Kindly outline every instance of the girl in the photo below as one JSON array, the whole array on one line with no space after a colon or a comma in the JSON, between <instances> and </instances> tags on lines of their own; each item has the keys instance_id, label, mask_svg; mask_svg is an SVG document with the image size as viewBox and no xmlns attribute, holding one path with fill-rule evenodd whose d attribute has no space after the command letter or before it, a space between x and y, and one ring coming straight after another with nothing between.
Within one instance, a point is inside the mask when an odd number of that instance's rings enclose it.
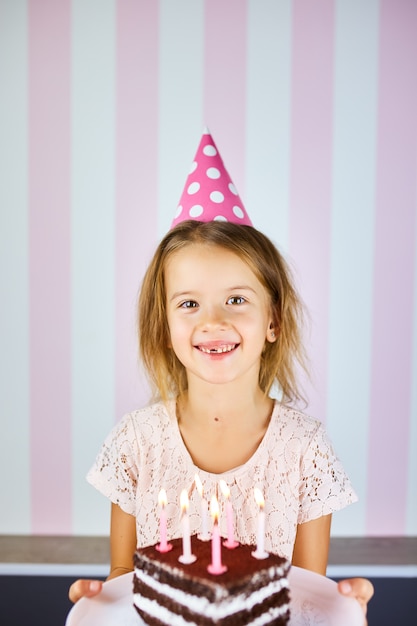
<instances>
[{"instance_id":1,"label":"girl","mask_svg":"<svg viewBox=\"0 0 417 626\"><path fill-rule=\"evenodd\" d=\"M158 492L163 486L167 493L168 535L180 536L179 493L186 487L190 501L189 513L192 533L201 528L201 497L195 487L195 474L199 475L207 496L217 492L220 478L228 484L234 509L237 541L255 544L258 506L253 497L254 486L259 487L265 497L267 515L265 548L291 559L294 565L326 575L332 513L357 500L349 481L320 423L290 407L302 397L296 381L296 368L306 365L300 335L302 308L285 261L269 239L253 227L219 221L202 222L190 220L180 223L163 238L145 275L139 301L139 330L140 352L155 393L155 403L125 417L110 433L87 479L112 501L111 524L111 578L131 571L135 547L158 543ZM361 578L340 583L340 592L357 597L365 606L373 592L371 584ZM78 581L70 588L70 599L94 595L102 589L99 581ZM278 389L280 400L271 398L273 389Z\"/></svg>"}]
</instances>

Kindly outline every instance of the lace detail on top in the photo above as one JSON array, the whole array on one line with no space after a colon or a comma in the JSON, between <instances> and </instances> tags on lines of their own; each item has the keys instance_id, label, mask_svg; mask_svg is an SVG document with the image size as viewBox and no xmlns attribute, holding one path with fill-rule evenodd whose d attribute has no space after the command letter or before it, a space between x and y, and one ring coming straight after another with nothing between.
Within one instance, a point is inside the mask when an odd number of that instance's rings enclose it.
<instances>
[{"instance_id":1,"label":"lace detail on top","mask_svg":"<svg viewBox=\"0 0 417 626\"><path fill-rule=\"evenodd\" d=\"M159 519L158 496L161 487L167 491L167 526L169 538L181 537L179 492L187 488L190 501L189 511L191 532L199 532L201 525L201 499L194 483L194 477L197 472L204 487L205 497L209 500L213 493L217 494L221 511L220 524L222 535L227 536L224 499L219 489L219 480L224 479L230 488L234 514L236 539L241 542L256 544L258 508L254 498L254 487L260 487L265 499L266 527L265 548L291 559L297 525L336 511L358 499L321 423L295 410L276 403L265 436L253 456L243 466L221 474L206 473L195 466L182 440L176 417L175 400L165 404L161 402L126 415L110 433L87 476L89 482L126 512L136 517L137 543L141 547L157 543L159 539Z\"/></svg>"}]
</instances>

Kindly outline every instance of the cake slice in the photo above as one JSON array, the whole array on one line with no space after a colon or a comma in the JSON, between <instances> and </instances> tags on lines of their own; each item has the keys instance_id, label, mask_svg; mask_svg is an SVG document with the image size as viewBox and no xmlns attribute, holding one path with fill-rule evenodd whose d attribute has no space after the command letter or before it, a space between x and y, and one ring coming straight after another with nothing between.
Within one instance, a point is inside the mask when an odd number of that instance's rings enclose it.
<instances>
[{"instance_id":1,"label":"cake slice","mask_svg":"<svg viewBox=\"0 0 417 626\"><path fill-rule=\"evenodd\" d=\"M151 626L244 626L248 625L259 626L267 625L283 626L289 623L289 594L287 577L290 565L287 559L271 554L261 561L253 557L254 546L242 545L233 550L222 548L222 563L227 566L227 571L220 575L209 575L207 568L211 561L211 541L203 542L192 536L192 552L197 558L194 563L184 565L177 560L182 553L182 539L172 540L173 549L166 553L161 553L154 547L138 549L134 556L134 606L145 623Z\"/></svg>"}]
</instances>

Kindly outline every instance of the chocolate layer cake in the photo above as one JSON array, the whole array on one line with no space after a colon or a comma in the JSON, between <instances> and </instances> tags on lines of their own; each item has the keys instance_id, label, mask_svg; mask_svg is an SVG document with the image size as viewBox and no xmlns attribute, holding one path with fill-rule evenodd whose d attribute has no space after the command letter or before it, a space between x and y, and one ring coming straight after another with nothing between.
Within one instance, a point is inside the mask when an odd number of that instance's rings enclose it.
<instances>
[{"instance_id":1,"label":"chocolate layer cake","mask_svg":"<svg viewBox=\"0 0 417 626\"><path fill-rule=\"evenodd\" d=\"M173 549L169 552L161 553L152 547L137 550L134 557L134 605L144 622L151 626L244 626L248 625L261 626L265 625L284 626L289 622L289 597L287 576L290 565L286 559L270 554L264 561L252 557L253 546L241 545L232 551L222 547L222 563L228 568L225 573L218 575L208 574L207 567L211 562L211 541L203 542L192 536L192 552L197 558L194 563L184 565L177 560L182 553L182 539L172 540Z\"/></svg>"}]
</instances>

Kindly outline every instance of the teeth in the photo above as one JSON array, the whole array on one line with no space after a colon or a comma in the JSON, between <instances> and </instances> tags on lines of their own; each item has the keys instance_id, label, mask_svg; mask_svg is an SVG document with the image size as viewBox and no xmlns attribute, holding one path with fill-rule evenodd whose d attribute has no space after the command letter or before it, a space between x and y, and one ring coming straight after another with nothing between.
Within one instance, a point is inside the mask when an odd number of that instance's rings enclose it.
<instances>
[{"instance_id":1,"label":"teeth","mask_svg":"<svg viewBox=\"0 0 417 626\"><path fill-rule=\"evenodd\" d=\"M219 354L229 352L233 350L236 346L236 344L230 344L232 345L227 345L216 347L211 348L207 348L203 346L199 346L199 349L203 352L209 354Z\"/></svg>"}]
</instances>

